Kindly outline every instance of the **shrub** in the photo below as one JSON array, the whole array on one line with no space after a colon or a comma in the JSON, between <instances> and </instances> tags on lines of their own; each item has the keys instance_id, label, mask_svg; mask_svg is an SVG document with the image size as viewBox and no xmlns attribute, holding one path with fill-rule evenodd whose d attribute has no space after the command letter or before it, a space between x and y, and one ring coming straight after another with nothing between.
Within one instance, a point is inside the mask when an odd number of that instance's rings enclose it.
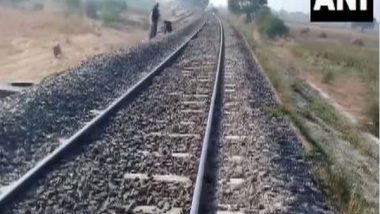
<instances>
[{"instance_id":1,"label":"shrub","mask_svg":"<svg viewBox=\"0 0 380 214\"><path fill-rule=\"evenodd\" d=\"M333 71L328 71L324 74L323 78L323 82L329 84L331 84L333 81L335 77L335 75Z\"/></svg>"},{"instance_id":2,"label":"shrub","mask_svg":"<svg viewBox=\"0 0 380 214\"><path fill-rule=\"evenodd\" d=\"M261 33L265 35L270 38L280 37L288 35L289 31L289 29L281 19L276 16L272 14L269 8L264 7L264 8L260 10L257 14L256 19L257 25L258 23L260 33Z\"/></svg>"},{"instance_id":3,"label":"shrub","mask_svg":"<svg viewBox=\"0 0 380 214\"><path fill-rule=\"evenodd\" d=\"M97 19L98 17L97 10L97 6L95 2L93 1L86 1L85 6L85 12L86 16L93 19Z\"/></svg>"},{"instance_id":4,"label":"shrub","mask_svg":"<svg viewBox=\"0 0 380 214\"><path fill-rule=\"evenodd\" d=\"M65 0L64 3L66 8L66 12L70 14L71 13L81 13L82 5L82 4L81 0Z\"/></svg>"},{"instance_id":5,"label":"shrub","mask_svg":"<svg viewBox=\"0 0 380 214\"><path fill-rule=\"evenodd\" d=\"M267 17L272 15L270 9L268 7L264 7L258 11L256 16L255 19L256 17L256 22L261 23L267 18Z\"/></svg>"},{"instance_id":6,"label":"shrub","mask_svg":"<svg viewBox=\"0 0 380 214\"><path fill-rule=\"evenodd\" d=\"M260 32L267 36L267 37L272 38L285 36L289 33L289 29L288 28L282 20L275 16L271 14L272 15L266 15L259 25L259 28Z\"/></svg>"},{"instance_id":7,"label":"shrub","mask_svg":"<svg viewBox=\"0 0 380 214\"><path fill-rule=\"evenodd\" d=\"M370 121L369 127L368 127L370 132L377 136L379 136L379 103L377 99L376 99L374 100L373 100L369 107L367 111L367 115Z\"/></svg>"},{"instance_id":8,"label":"shrub","mask_svg":"<svg viewBox=\"0 0 380 214\"><path fill-rule=\"evenodd\" d=\"M105 0L100 2L100 15L103 22L109 24L117 22L119 22L121 18L120 19L120 15L123 11L127 9L127 6L125 1L121 0Z\"/></svg>"}]
</instances>

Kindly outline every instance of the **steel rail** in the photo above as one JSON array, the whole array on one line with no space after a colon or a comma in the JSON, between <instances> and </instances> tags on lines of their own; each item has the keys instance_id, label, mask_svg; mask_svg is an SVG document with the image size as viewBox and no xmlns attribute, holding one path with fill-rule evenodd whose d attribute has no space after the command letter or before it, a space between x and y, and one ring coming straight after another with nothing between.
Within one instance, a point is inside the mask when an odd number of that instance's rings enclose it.
<instances>
[{"instance_id":1,"label":"steel rail","mask_svg":"<svg viewBox=\"0 0 380 214\"><path fill-rule=\"evenodd\" d=\"M203 183L207 159L207 155L209 150L209 146L211 137L211 133L213 128L213 123L215 120L214 114L216 106L216 102L218 94L219 85L221 81L220 79L223 67L224 49L224 30L222 22L219 17L215 16L219 22L220 30L220 44L218 60L217 69L214 86L210 106L205 134L203 140L201 155L199 163L197 177L193 195L190 213L193 214L199 214L199 211L201 200Z\"/></svg>"},{"instance_id":2,"label":"steel rail","mask_svg":"<svg viewBox=\"0 0 380 214\"><path fill-rule=\"evenodd\" d=\"M104 110L73 135L67 140L61 143L59 147L40 161L31 169L19 179L5 188L5 191L0 194L0 210L26 188L28 184L29 184L36 179L53 163L63 157L63 155L71 149L86 136L91 133L92 130L97 127L106 119L114 113L120 106L140 92L142 88L148 84L170 61L174 59L177 54L184 49L187 44L200 32L205 25L207 17L205 16L199 28L183 42L180 46L144 77L129 89L121 96L114 101Z\"/></svg>"}]
</instances>

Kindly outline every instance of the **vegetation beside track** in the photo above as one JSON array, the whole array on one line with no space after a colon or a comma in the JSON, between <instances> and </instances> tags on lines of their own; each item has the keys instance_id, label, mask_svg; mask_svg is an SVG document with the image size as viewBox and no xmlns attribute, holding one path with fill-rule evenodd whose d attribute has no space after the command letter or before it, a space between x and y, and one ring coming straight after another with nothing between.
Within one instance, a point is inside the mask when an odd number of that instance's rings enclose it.
<instances>
[{"instance_id":1,"label":"vegetation beside track","mask_svg":"<svg viewBox=\"0 0 380 214\"><path fill-rule=\"evenodd\" d=\"M372 99L378 92L375 88L378 83L378 73L374 72L378 64L378 50L350 46L337 48L327 43L322 46L316 44L300 43L295 43L293 39L274 39L263 31L259 19L253 24L244 23L243 18L230 18L234 24L247 40L282 101L281 107L277 109L270 109L274 117L288 117L298 129L304 138L303 142L304 152L313 165L313 172L325 190L330 200L340 212L349 213L378 213L377 191L371 191L371 187L377 189L378 175L378 145L375 145L362 134L362 130L369 130L362 126L353 124L340 114L334 107L311 88L307 82L303 80L302 74L306 72L314 72L320 74L322 79L331 84L338 78L352 75L368 82L370 86L368 90ZM378 129L378 111L376 105L379 101L375 99L368 112L373 120L371 129ZM284 52L292 54L296 60L289 60Z\"/></svg>"}]
</instances>

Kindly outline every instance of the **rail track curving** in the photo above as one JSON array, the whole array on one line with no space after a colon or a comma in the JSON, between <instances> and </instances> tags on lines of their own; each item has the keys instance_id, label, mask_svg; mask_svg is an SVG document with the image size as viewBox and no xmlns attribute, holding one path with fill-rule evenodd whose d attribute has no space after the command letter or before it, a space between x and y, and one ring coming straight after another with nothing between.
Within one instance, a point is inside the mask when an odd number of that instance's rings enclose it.
<instances>
[{"instance_id":1,"label":"rail track curving","mask_svg":"<svg viewBox=\"0 0 380 214\"><path fill-rule=\"evenodd\" d=\"M202 27L197 30L178 48L148 74L66 141L62 142L58 148L48 155L33 168L6 189L0 196L0 206L9 213L40 212L53 212L57 213L76 212L100 212L108 210L119 212L155 213L160 212L190 212L191 204L200 199L192 199L197 176L197 168L202 169L204 164L204 149L201 142L202 138L208 139L211 120L209 115L213 112L217 86L221 68L223 39L223 29L219 19L210 16Z\"/></svg>"},{"instance_id":2,"label":"rail track curving","mask_svg":"<svg viewBox=\"0 0 380 214\"><path fill-rule=\"evenodd\" d=\"M221 19L207 14L202 24L174 51L94 118L19 179L3 191L0 196L0 210L4 213L175 213L214 213L229 214L252 213L331 213L323 194L308 172L306 162L299 153L299 141L285 119L273 118L268 109L277 108L276 99L264 75L255 64L243 39L230 25L225 29Z\"/></svg>"}]
</instances>

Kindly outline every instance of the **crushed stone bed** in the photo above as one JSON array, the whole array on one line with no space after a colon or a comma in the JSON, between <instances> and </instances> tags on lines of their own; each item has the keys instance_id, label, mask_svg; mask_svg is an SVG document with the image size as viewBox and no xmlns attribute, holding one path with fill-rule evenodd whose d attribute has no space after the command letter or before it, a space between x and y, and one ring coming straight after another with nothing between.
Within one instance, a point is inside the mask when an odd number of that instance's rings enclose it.
<instances>
[{"instance_id":1,"label":"crushed stone bed","mask_svg":"<svg viewBox=\"0 0 380 214\"><path fill-rule=\"evenodd\" d=\"M78 153L60 162L25 195L7 208L7 213L23 213L27 212L36 213L99 213L103 211L121 213L125 213L132 210L136 213L161 213L167 211L188 213L190 208L193 187L196 177L198 163L208 110L209 101L212 94L218 49L218 25L214 19L210 19L205 27L195 39L190 42L178 60L154 79L153 84L137 98L121 110L88 138L88 143L78 149ZM188 114L186 110L199 111L195 114ZM210 81L196 81L208 77ZM199 98L198 94L204 95Z\"/></svg>"},{"instance_id":2,"label":"crushed stone bed","mask_svg":"<svg viewBox=\"0 0 380 214\"><path fill-rule=\"evenodd\" d=\"M13 95L0 101L0 187L7 186L13 181L19 178L47 154L57 148L61 139L67 138L82 127L96 115L98 111L105 109L111 102L122 94L173 51L195 30L201 25L201 18L197 18L189 25L166 37L158 38L148 43L142 43L134 48L96 56L84 61L78 66L46 79L36 86L19 94Z\"/></svg>"}]
</instances>

